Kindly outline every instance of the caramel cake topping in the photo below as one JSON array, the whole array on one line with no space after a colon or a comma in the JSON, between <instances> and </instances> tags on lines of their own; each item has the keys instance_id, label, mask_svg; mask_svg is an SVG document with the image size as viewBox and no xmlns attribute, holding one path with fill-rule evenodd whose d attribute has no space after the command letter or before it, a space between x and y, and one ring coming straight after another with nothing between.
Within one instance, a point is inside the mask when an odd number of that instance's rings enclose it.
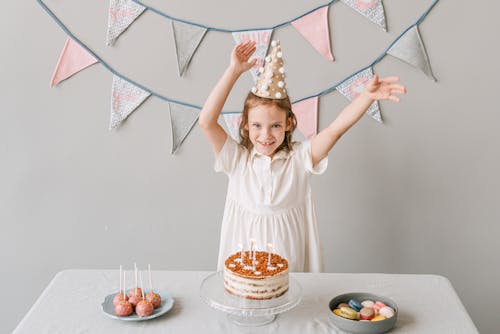
<instances>
[{"instance_id":1,"label":"caramel cake topping","mask_svg":"<svg viewBox=\"0 0 500 334\"><path fill-rule=\"evenodd\" d=\"M271 254L270 266L268 269L268 259L269 253L262 251L256 251L255 258L256 260L255 269L252 265L252 259L250 255L250 251L246 251L244 254L243 263L241 263L241 252L232 255L225 260L225 267L227 268L232 272L243 277L250 277L256 279L275 275L285 271L288 269L288 261L279 255L274 253Z\"/></svg>"}]
</instances>

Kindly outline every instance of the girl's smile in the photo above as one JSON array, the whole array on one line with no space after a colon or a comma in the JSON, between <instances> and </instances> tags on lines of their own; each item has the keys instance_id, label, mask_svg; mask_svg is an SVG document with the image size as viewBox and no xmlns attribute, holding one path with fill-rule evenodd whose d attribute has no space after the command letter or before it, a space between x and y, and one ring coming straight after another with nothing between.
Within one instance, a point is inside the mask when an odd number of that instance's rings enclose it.
<instances>
[{"instance_id":1,"label":"girl's smile","mask_svg":"<svg viewBox=\"0 0 500 334\"><path fill-rule=\"evenodd\" d=\"M257 105L249 110L248 117L248 122L246 127L249 132L249 138L253 145L259 153L272 157L277 149L283 142L285 138L285 132L289 130L290 126L287 121L285 111L274 105Z\"/></svg>"}]
</instances>

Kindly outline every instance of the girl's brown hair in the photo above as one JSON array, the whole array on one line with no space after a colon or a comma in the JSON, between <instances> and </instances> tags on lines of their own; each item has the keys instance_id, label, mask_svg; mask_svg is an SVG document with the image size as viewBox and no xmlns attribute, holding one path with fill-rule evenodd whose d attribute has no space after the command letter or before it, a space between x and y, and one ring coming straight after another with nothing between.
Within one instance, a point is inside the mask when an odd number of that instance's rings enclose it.
<instances>
[{"instance_id":1,"label":"girl's brown hair","mask_svg":"<svg viewBox=\"0 0 500 334\"><path fill-rule=\"evenodd\" d=\"M292 148L292 135L294 130L296 129L297 123L296 117L292 111L290 100L288 96L284 99L271 99L259 97L250 92L249 92L246 98L242 114L242 117L239 129L240 139L241 137L240 144L245 147L250 151L253 147L252 143L249 136L249 132L246 128L248 121L248 113L250 109L259 105L273 105L283 110L286 114L286 123L290 122L290 129L285 132L285 138L282 144L277 148L276 152L284 149L289 152Z\"/></svg>"}]
</instances>

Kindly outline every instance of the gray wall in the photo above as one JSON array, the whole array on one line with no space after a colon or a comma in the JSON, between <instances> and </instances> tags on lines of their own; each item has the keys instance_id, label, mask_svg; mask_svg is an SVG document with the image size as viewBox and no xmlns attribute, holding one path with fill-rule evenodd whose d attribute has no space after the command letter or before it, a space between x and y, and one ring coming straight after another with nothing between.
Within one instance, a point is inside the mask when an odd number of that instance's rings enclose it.
<instances>
[{"instance_id":1,"label":"gray wall","mask_svg":"<svg viewBox=\"0 0 500 334\"><path fill-rule=\"evenodd\" d=\"M111 74L97 64L52 90L47 86L66 36L34 1L8 1L2 7L2 40L0 138L0 278L3 291L1 333L12 330L56 273L66 268L117 268L119 264L131 266L133 262L166 270L215 270L219 231L225 196L226 176L212 172L213 157L208 143L197 126L176 156L170 156L171 137L167 104L156 98L149 99L118 131L108 132ZM431 82L423 73L388 56L374 68L381 76L399 74L409 91L400 104L381 102L385 125L364 117L331 151L329 169L313 183L328 272L432 273L448 276L481 333L494 333L499 321L494 312L500 292L498 204L500 181L498 89L498 21L499 3L491 1L441 1L420 27L438 83ZM120 72L162 94L201 105L226 65L233 42L230 34L208 33L184 78L178 78L170 22L150 12L143 15L112 49L104 45L108 1L87 0L71 1L47 0L48 4L79 37ZM294 99L320 91L371 62L401 31L416 20L432 1L385 1L389 30L387 34L339 2L329 11L335 63L326 61L290 26L278 30L274 35L282 41L291 95ZM268 25L296 16L326 1L255 1L171 1L149 0L150 4L184 19L231 28ZM337 92L320 98L320 128L327 126L347 103ZM227 104L229 110L239 109L252 80L247 74L238 83ZM261 9L263 4L271 5L270 10Z\"/></svg>"}]
</instances>

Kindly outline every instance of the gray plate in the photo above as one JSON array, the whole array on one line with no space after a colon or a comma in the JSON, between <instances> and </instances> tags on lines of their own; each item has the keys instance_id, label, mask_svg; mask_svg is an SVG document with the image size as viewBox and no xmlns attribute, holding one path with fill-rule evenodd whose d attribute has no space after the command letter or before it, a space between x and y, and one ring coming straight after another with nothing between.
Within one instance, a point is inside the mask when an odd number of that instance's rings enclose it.
<instances>
[{"instance_id":1,"label":"gray plate","mask_svg":"<svg viewBox=\"0 0 500 334\"><path fill-rule=\"evenodd\" d=\"M162 301L160 307L156 308L150 316L146 317L139 317L135 312L128 316L124 317L117 316L114 310L113 299L117 292L106 296L104 302L101 304L103 313L108 316L112 318L124 321L141 321L153 319L161 316L166 313L172 308L174 304L174 300L170 293L162 291L158 292L160 296Z\"/></svg>"},{"instance_id":2,"label":"gray plate","mask_svg":"<svg viewBox=\"0 0 500 334\"><path fill-rule=\"evenodd\" d=\"M330 301L329 305L330 313L330 317L336 327L347 332L358 334L378 334L386 332L393 328L397 320L398 310L395 302L388 298L368 293L358 293L348 293L337 296ZM351 320L335 315L332 311L338 304L343 302L347 303L350 299L354 299L360 302L365 300L380 301L394 309L395 313L393 317L387 319L382 321L372 322L359 321Z\"/></svg>"}]
</instances>

